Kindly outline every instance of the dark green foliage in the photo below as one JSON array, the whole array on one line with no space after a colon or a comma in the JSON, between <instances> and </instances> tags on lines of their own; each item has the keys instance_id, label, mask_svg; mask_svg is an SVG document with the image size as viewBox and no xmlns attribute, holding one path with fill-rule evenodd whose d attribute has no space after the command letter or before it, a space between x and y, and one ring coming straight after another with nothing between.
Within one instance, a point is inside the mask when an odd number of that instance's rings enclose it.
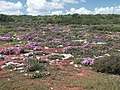
<instances>
[{"instance_id":1,"label":"dark green foliage","mask_svg":"<svg viewBox=\"0 0 120 90\"><path fill-rule=\"evenodd\" d=\"M74 62L74 64L81 64L81 61L83 60L79 59L75 59Z\"/></svg>"},{"instance_id":2,"label":"dark green foliage","mask_svg":"<svg viewBox=\"0 0 120 90\"><path fill-rule=\"evenodd\" d=\"M51 74L48 72L38 72L40 73L33 72L35 73L31 74L28 75L30 79L34 79L44 77L49 76Z\"/></svg>"},{"instance_id":3,"label":"dark green foliage","mask_svg":"<svg viewBox=\"0 0 120 90\"><path fill-rule=\"evenodd\" d=\"M11 63L10 65L6 66L6 69L10 69L8 70L13 69L14 69L14 67Z\"/></svg>"},{"instance_id":4,"label":"dark green foliage","mask_svg":"<svg viewBox=\"0 0 120 90\"><path fill-rule=\"evenodd\" d=\"M14 21L11 17L11 16L0 14L0 22L9 22Z\"/></svg>"},{"instance_id":5,"label":"dark green foliage","mask_svg":"<svg viewBox=\"0 0 120 90\"><path fill-rule=\"evenodd\" d=\"M94 66L93 64L93 69L98 72L107 73L115 74L119 74L120 76L120 54L114 54L108 57L109 56L107 56L103 58L101 58L95 61Z\"/></svg>"},{"instance_id":6,"label":"dark green foliage","mask_svg":"<svg viewBox=\"0 0 120 90\"><path fill-rule=\"evenodd\" d=\"M47 24L51 23L52 24L74 24L89 25L98 25L102 24L100 25L111 24L119 24L120 22L120 15L115 14L111 14L103 15L105 14L90 15L81 15L77 14L69 15L71 14L67 15L63 15L55 16L57 15L51 16L24 16L26 15L20 16L12 16L2 15L1 13L0 17L0 21L10 21L21 22L25 22L22 24L20 23L20 26L23 26L28 27L29 25L34 27L38 24L42 23ZM29 23L27 22L31 22L31 24Z\"/></svg>"},{"instance_id":7,"label":"dark green foliage","mask_svg":"<svg viewBox=\"0 0 120 90\"><path fill-rule=\"evenodd\" d=\"M47 58L50 60L56 60L57 59L61 60L63 60L61 59L65 57L62 55L52 55Z\"/></svg>"},{"instance_id":8,"label":"dark green foliage","mask_svg":"<svg viewBox=\"0 0 120 90\"><path fill-rule=\"evenodd\" d=\"M25 63L26 65L26 67L25 67L28 72L30 72L38 70L42 71L45 70L45 67L43 63L40 63L40 60L37 59L35 55L33 57L29 57L27 58Z\"/></svg>"},{"instance_id":9,"label":"dark green foliage","mask_svg":"<svg viewBox=\"0 0 120 90\"><path fill-rule=\"evenodd\" d=\"M96 26L92 26L91 30L93 31L94 29L94 31L98 30L99 31L114 31L115 32L120 31L120 26L118 25L94 25Z\"/></svg>"},{"instance_id":10,"label":"dark green foliage","mask_svg":"<svg viewBox=\"0 0 120 90\"><path fill-rule=\"evenodd\" d=\"M81 49L79 48L72 48L67 50L63 53L70 54L74 55L72 56L79 57L81 54Z\"/></svg>"}]
</instances>

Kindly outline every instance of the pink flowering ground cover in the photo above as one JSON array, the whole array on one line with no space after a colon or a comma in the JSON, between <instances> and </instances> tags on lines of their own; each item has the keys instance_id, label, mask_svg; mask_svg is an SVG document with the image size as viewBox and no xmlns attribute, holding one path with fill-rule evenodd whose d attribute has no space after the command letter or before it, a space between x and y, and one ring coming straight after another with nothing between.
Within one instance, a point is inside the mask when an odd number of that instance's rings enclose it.
<instances>
[{"instance_id":1,"label":"pink flowering ground cover","mask_svg":"<svg viewBox=\"0 0 120 90\"><path fill-rule=\"evenodd\" d=\"M10 41L13 40L9 37L0 37L0 41Z\"/></svg>"}]
</instances>

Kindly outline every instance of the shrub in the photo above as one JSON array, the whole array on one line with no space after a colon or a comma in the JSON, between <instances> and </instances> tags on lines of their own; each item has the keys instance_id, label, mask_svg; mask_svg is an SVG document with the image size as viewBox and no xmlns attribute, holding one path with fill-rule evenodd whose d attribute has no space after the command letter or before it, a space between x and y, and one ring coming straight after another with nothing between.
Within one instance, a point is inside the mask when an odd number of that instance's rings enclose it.
<instances>
[{"instance_id":1,"label":"shrub","mask_svg":"<svg viewBox=\"0 0 120 90\"><path fill-rule=\"evenodd\" d=\"M74 64L81 64L81 59L75 59L74 62Z\"/></svg>"},{"instance_id":2,"label":"shrub","mask_svg":"<svg viewBox=\"0 0 120 90\"><path fill-rule=\"evenodd\" d=\"M62 55L52 55L47 58L50 60L56 60L57 59L61 60L65 57Z\"/></svg>"},{"instance_id":3,"label":"shrub","mask_svg":"<svg viewBox=\"0 0 120 90\"><path fill-rule=\"evenodd\" d=\"M26 75L31 79L39 78L47 76L51 75L50 74L49 72L36 72Z\"/></svg>"},{"instance_id":4,"label":"shrub","mask_svg":"<svg viewBox=\"0 0 120 90\"><path fill-rule=\"evenodd\" d=\"M120 53L119 55L117 54L113 54L113 55L102 58L101 58L97 60L95 60L93 67L93 68L95 71L105 73L118 74L120 75Z\"/></svg>"},{"instance_id":5,"label":"shrub","mask_svg":"<svg viewBox=\"0 0 120 90\"><path fill-rule=\"evenodd\" d=\"M14 66L11 64L7 66L4 68L11 70L9 69L14 69Z\"/></svg>"},{"instance_id":6,"label":"shrub","mask_svg":"<svg viewBox=\"0 0 120 90\"><path fill-rule=\"evenodd\" d=\"M63 47L63 52L67 54L71 54L76 57L80 57L81 52L80 48L77 48L69 46L64 48Z\"/></svg>"},{"instance_id":7,"label":"shrub","mask_svg":"<svg viewBox=\"0 0 120 90\"><path fill-rule=\"evenodd\" d=\"M25 67L28 72L30 72L38 70L43 71L45 68L43 63L39 63L41 62L36 58L36 55L33 55L33 57L27 57L25 62L26 66L27 67Z\"/></svg>"}]
</instances>

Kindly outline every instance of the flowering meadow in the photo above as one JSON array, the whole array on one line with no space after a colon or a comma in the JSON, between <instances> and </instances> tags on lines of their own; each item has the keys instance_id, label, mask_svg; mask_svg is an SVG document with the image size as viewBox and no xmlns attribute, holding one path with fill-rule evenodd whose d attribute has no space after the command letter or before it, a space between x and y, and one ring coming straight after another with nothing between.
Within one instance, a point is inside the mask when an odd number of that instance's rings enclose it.
<instances>
[{"instance_id":1,"label":"flowering meadow","mask_svg":"<svg viewBox=\"0 0 120 90\"><path fill-rule=\"evenodd\" d=\"M119 23L115 23L115 21L109 20L112 23L104 22L106 25L100 24L103 21L97 23L94 21L90 22L91 19L87 18L89 22L82 21L78 22L80 20L75 18L77 17L70 16L66 19L67 16L60 17L58 16L6 16L6 22L0 20L0 90L29 90L45 90L120 90L119 84L120 82L120 27ZM11 18L9 22L7 19L7 17ZM69 19L70 21L62 22ZM85 19L82 15L81 18Z\"/></svg>"}]
</instances>

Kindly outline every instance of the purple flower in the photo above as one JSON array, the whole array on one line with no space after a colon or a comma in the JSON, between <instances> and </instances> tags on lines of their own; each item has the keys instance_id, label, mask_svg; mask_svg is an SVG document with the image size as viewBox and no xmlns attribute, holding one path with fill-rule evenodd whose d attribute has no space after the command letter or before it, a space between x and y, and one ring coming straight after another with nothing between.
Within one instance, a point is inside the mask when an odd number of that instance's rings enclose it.
<instances>
[{"instance_id":1,"label":"purple flower","mask_svg":"<svg viewBox=\"0 0 120 90\"><path fill-rule=\"evenodd\" d=\"M40 46L35 46L33 49L33 50L38 51L42 50L43 48Z\"/></svg>"},{"instance_id":2,"label":"purple flower","mask_svg":"<svg viewBox=\"0 0 120 90\"><path fill-rule=\"evenodd\" d=\"M31 42L27 44L26 47L26 48L31 49L37 51L44 49L40 46L40 42Z\"/></svg>"},{"instance_id":3,"label":"purple flower","mask_svg":"<svg viewBox=\"0 0 120 90\"><path fill-rule=\"evenodd\" d=\"M29 34L22 34L24 35L20 35L20 39L24 40L28 40L29 36Z\"/></svg>"},{"instance_id":4,"label":"purple flower","mask_svg":"<svg viewBox=\"0 0 120 90\"><path fill-rule=\"evenodd\" d=\"M64 52L65 52L73 48L72 46L68 46L66 47L65 47L61 50Z\"/></svg>"},{"instance_id":5,"label":"purple flower","mask_svg":"<svg viewBox=\"0 0 120 90\"><path fill-rule=\"evenodd\" d=\"M92 58L85 58L81 63L85 65L93 65L94 63L94 59Z\"/></svg>"},{"instance_id":6,"label":"purple flower","mask_svg":"<svg viewBox=\"0 0 120 90\"><path fill-rule=\"evenodd\" d=\"M0 40L3 41L10 41L13 40L9 37L0 37Z\"/></svg>"},{"instance_id":7,"label":"purple flower","mask_svg":"<svg viewBox=\"0 0 120 90\"><path fill-rule=\"evenodd\" d=\"M19 55L19 54L24 52L24 48L5 48L7 49L2 49L0 53L6 55L11 55L16 54L14 55Z\"/></svg>"}]
</instances>

